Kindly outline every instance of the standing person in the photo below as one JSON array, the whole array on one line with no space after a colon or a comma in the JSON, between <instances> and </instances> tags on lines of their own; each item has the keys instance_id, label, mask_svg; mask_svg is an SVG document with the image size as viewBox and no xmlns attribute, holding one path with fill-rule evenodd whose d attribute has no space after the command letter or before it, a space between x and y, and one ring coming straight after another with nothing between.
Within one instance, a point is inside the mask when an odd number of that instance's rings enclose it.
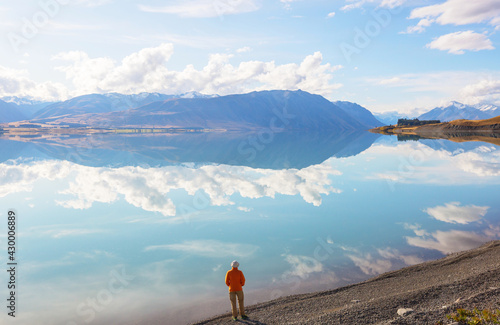
<instances>
[{"instance_id":1,"label":"standing person","mask_svg":"<svg viewBox=\"0 0 500 325\"><path fill-rule=\"evenodd\" d=\"M244 296L242 287L245 285L245 278L242 271L238 270L239 264L236 260L231 263L232 269L226 273L225 282L229 289L229 295L231 303L232 313L232 320L235 321L237 320L238 312L236 304L236 298L238 299L239 307L240 314L242 319L248 319L248 316L245 315L244 304Z\"/></svg>"}]
</instances>

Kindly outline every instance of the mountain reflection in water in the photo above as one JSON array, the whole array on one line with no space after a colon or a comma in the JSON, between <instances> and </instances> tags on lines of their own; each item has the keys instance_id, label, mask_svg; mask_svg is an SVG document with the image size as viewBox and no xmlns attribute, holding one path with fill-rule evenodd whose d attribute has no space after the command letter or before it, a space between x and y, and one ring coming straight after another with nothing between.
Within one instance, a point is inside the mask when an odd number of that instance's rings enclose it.
<instances>
[{"instance_id":1,"label":"mountain reflection in water","mask_svg":"<svg viewBox=\"0 0 500 325\"><path fill-rule=\"evenodd\" d=\"M164 166L182 163L213 163L271 169L302 168L320 163L331 157L346 157L358 154L370 147L380 135L362 131L337 133L333 132L288 132L274 133L270 132L244 133L230 132L174 133L170 134L96 135L41 139L30 139L23 142L18 141L0 140L0 144L3 149L0 156L0 161L22 157L48 158L71 161L82 165L98 167L109 166L117 167L126 166Z\"/></svg>"}]
</instances>

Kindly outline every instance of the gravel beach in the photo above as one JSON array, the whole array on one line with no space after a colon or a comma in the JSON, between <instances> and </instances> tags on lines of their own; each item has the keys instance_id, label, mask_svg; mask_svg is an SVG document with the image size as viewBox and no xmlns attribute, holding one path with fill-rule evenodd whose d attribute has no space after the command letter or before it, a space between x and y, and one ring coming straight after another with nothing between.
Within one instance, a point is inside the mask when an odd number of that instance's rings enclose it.
<instances>
[{"instance_id":1,"label":"gravel beach","mask_svg":"<svg viewBox=\"0 0 500 325\"><path fill-rule=\"evenodd\" d=\"M196 325L209 324L360 324L436 324L440 321L444 324L454 323L445 317L459 308L500 309L500 241L492 241L472 250L452 254L444 258L385 273L364 282L322 292L289 296L247 307L248 321L239 318L237 322L232 321L229 313L195 323Z\"/></svg>"}]
</instances>

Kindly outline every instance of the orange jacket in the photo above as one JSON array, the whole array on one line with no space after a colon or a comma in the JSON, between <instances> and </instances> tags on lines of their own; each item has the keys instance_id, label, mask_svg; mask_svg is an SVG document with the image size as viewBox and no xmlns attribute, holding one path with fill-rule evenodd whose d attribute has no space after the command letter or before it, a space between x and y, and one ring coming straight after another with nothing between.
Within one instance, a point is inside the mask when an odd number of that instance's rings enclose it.
<instances>
[{"instance_id":1,"label":"orange jacket","mask_svg":"<svg viewBox=\"0 0 500 325\"><path fill-rule=\"evenodd\" d=\"M242 287L245 285L245 278L242 271L238 270L238 269L233 267L233 268L226 273L225 282L226 284L229 288L229 292L243 291Z\"/></svg>"}]
</instances>

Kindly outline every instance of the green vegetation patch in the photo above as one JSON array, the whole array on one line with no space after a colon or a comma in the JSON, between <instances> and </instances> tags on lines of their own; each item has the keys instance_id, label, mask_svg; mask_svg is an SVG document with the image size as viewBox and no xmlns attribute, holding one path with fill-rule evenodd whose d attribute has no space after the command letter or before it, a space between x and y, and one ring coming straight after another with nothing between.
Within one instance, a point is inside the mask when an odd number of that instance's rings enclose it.
<instances>
[{"instance_id":1,"label":"green vegetation patch","mask_svg":"<svg viewBox=\"0 0 500 325\"><path fill-rule=\"evenodd\" d=\"M460 324L479 325L500 324L500 309L494 310L496 311L491 311L486 309L482 310L475 308L474 310L458 309L457 308L457 312L446 316L448 317L446 318L459 322Z\"/></svg>"}]
</instances>

